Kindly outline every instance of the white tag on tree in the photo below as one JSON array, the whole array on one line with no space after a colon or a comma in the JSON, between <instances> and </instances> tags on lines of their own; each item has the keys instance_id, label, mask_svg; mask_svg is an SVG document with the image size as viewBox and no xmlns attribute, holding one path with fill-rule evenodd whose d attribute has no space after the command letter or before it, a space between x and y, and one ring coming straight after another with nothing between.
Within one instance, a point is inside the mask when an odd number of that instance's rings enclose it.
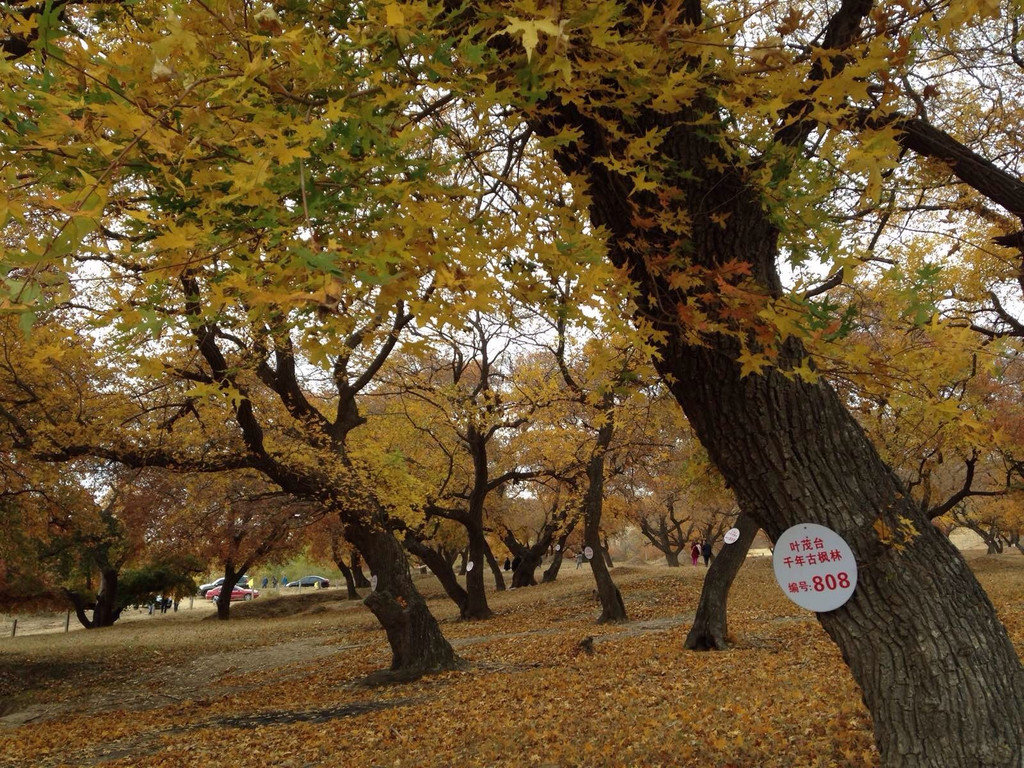
<instances>
[{"instance_id":1,"label":"white tag on tree","mask_svg":"<svg viewBox=\"0 0 1024 768\"><path fill-rule=\"evenodd\" d=\"M852 550L841 536L829 528L815 524L799 524L786 530L776 541L773 556L773 568L777 582L787 596L799 606L815 612L831 612L846 603L852 595L857 583L857 568Z\"/></svg>"}]
</instances>

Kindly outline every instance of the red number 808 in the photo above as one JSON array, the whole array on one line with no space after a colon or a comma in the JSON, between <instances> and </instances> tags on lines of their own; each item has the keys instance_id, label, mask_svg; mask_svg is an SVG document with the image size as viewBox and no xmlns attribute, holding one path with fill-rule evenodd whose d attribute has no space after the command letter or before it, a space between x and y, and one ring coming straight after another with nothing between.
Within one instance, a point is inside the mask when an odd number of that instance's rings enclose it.
<instances>
[{"instance_id":1,"label":"red number 808","mask_svg":"<svg viewBox=\"0 0 1024 768\"><path fill-rule=\"evenodd\" d=\"M814 576L812 580L814 591L818 592L840 588L846 589L850 587L849 575L845 572L840 572L836 575L828 574L824 576Z\"/></svg>"}]
</instances>

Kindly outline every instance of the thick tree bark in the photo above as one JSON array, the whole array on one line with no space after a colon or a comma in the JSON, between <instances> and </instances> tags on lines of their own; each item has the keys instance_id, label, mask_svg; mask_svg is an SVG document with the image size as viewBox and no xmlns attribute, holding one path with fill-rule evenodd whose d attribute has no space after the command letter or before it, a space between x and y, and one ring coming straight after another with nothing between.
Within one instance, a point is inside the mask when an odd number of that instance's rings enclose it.
<instances>
[{"instance_id":1,"label":"thick tree bark","mask_svg":"<svg viewBox=\"0 0 1024 768\"><path fill-rule=\"evenodd\" d=\"M555 552L552 561L544 571L541 580L542 583L552 583L556 581L563 561L564 551L564 547Z\"/></svg>"},{"instance_id":2,"label":"thick tree bark","mask_svg":"<svg viewBox=\"0 0 1024 768\"><path fill-rule=\"evenodd\" d=\"M798 523L820 523L838 532L852 547L859 569L857 589L847 604L818 618L843 653L871 713L883 765L893 768L1020 767L1024 756L1024 669L993 607L960 555L929 523L828 384L796 378L775 367L743 376L736 337L705 333L699 346L679 328L680 311L697 302L706 282L692 296L673 286L660 258L718 275L723 264L744 264L766 294L778 296L778 226L731 156L692 127L719 107L698 99L680 116L635 112L618 120L620 130L640 135L656 126L666 128L658 169L678 169L670 194L659 197L635 191L631 179L613 172L597 158L617 152L621 140L570 103L546 103L548 112L533 122L539 133L552 135L572 126L581 140L557 155L568 175L587 179L592 220L607 229L609 255L637 284L640 310L661 334L656 364L744 511L773 539ZM825 37L825 47L841 47L846 28L854 30L871 3L845 1ZM658 229L666 208L689 224L686 232ZM781 369L797 363L803 352L791 340L778 357ZM784 143L797 147L806 134L796 120Z\"/></svg>"},{"instance_id":3,"label":"thick tree bark","mask_svg":"<svg viewBox=\"0 0 1024 768\"><path fill-rule=\"evenodd\" d=\"M92 629L112 626L119 618L123 609L118 606L118 593L119 571L113 568L103 568L100 573L100 583L94 603L88 604L80 593L66 590L65 593L72 603L77 618L82 626L87 629ZM85 612L92 607L92 618Z\"/></svg>"},{"instance_id":4,"label":"thick tree bark","mask_svg":"<svg viewBox=\"0 0 1024 768\"><path fill-rule=\"evenodd\" d=\"M425 601L412 582L404 550L392 533L373 521L345 515L345 536L360 551L377 580L376 587L363 601L384 628L392 651L392 670L400 679L411 679L430 672L457 668L462 663L441 632Z\"/></svg>"},{"instance_id":5,"label":"thick tree bark","mask_svg":"<svg viewBox=\"0 0 1024 768\"><path fill-rule=\"evenodd\" d=\"M111 568L103 568L100 574L100 583L94 603L88 604L80 593L67 590L63 592L71 601L75 611L76 617L84 628L89 629L112 626L119 618L123 609L118 606L118 589L119 573L117 569ZM86 612L91 607L93 612L91 619Z\"/></svg>"},{"instance_id":6,"label":"thick tree bark","mask_svg":"<svg viewBox=\"0 0 1024 768\"><path fill-rule=\"evenodd\" d=\"M734 491L741 506L774 539L793 524L815 521L836 530L852 546L858 567L858 586L847 605L818 617L826 631L839 645L873 715L877 742L885 766L1020 766L1024 751L1024 670L988 598L959 554L923 515L828 385L797 380L777 372L741 377L737 364L715 349L683 349L671 343L662 368L674 377L671 387L705 446ZM889 537L879 530L902 532Z\"/></svg>"},{"instance_id":7,"label":"thick tree bark","mask_svg":"<svg viewBox=\"0 0 1024 768\"><path fill-rule=\"evenodd\" d=\"M741 535L736 542L724 546L714 559L705 577L693 625L685 641L685 648L692 650L725 650L728 646L727 601L730 588L744 562L751 544L759 529L758 525L749 515L741 514L736 523Z\"/></svg>"}]
</instances>

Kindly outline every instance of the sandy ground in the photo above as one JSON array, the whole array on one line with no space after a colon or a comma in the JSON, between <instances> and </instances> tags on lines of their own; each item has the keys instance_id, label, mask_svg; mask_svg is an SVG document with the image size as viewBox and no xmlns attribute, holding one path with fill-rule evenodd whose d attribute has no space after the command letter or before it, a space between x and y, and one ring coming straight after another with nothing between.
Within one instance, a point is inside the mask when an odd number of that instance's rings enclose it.
<instances>
[{"instance_id":1,"label":"sandy ground","mask_svg":"<svg viewBox=\"0 0 1024 768\"><path fill-rule=\"evenodd\" d=\"M7 638L80 631L84 629L72 610L65 613L46 613L13 615L0 613L0 641ZM195 597L180 602L177 613L183 616L202 617L214 614L216 610L212 602L196 595ZM162 615L158 610L151 613L147 608L129 609L124 610L117 624L173 618L175 613L172 609ZM310 589L299 589L269 588L261 591L261 597L272 597L277 595L292 596L300 592L311 593Z\"/></svg>"}]
</instances>

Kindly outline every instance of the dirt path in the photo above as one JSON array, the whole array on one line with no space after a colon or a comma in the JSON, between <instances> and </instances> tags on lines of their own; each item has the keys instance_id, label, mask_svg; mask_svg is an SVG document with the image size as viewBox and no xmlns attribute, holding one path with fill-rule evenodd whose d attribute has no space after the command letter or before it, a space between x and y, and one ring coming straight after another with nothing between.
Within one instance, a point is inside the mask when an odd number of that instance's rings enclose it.
<instances>
[{"instance_id":1,"label":"dirt path","mask_svg":"<svg viewBox=\"0 0 1024 768\"><path fill-rule=\"evenodd\" d=\"M72 712L79 714L92 714L114 709L140 711L166 705L169 700L201 699L211 695L211 685L226 675L260 672L258 682L217 687L217 696L258 687L268 682L288 678L291 667L304 667L313 661L335 655L360 646L348 644L329 645L319 640L297 639L238 652L224 652L203 656L185 663L160 669L112 682L99 687L84 689L71 701L31 704L0 717L0 727L9 728L32 722L51 720Z\"/></svg>"}]
</instances>

